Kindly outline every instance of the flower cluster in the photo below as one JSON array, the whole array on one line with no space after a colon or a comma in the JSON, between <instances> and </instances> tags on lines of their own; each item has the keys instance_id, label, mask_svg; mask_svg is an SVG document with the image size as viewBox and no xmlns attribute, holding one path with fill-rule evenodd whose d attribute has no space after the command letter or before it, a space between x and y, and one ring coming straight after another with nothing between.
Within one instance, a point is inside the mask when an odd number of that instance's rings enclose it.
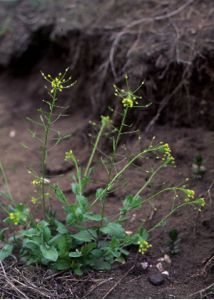
<instances>
[{"instance_id":1,"label":"flower cluster","mask_svg":"<svg viewBox=\"0 0 214 300\"><path fill-rule=\"evenodd\" d=\"M21 203L19 205L18 203L16 207L12 209L12 212L10 212L8 217L7 220L11 222L15 225L17 225L21 223L22 222L26 222L29 216L29 210L26 206Z\"/></svg>"},{"instance_id":2,"label":"flower cluster","mask_svg":"<svg viewBox=\"0 0 214 300\"><path fill-rule=\"evenodd\" d=\"M168 164L174 164L175 160L173 156L172 155L171 150L168 143L163 144L162 141L160 144L162 145L159 147L159 151L165 154L163 155L162 160Z\"/></svg>"},{"instance_id":3,"label":"flower cluster","mask_svg":"<svg viewBox=\"0 0 214 300\"><path fill-rule=\"evenodd\" d=\"M74 156L73 152L74 151L70 150L66 152L65 155L65 161L68 161L73 160Z\"/></svg>"},{"instance_id":4,"label":"flower cluster","mask_svg":"<svg viewBox=\"0 0 214 300\"><path fill-rule=\"evenodd\" d=\"M43 180L41 179L43 178L37 178L33 180L32 183L34 186L38 186L42 185Z\"/></svg>"},{"instance_id":5,"label":"flower cluster","mask_svg":"<svg viewBox=\"0 0 214 300\"><path fill-rule=\"evenodd\" d=\"M101 122L103 127L109 127L109 126L111 122L111 120L109 116L101 116Z\"/></svg>"},{"instance_id":6,"label":"flower cluster","mask_svg":"<svg viewBox=\"0 0 214 300\"><path fill-rule=\"evenodd\" d=\"M12 223L14 223L14 225L18 225L18 224L20 220L20 213L18 212L13 212L9 214L9 218Z\"/></svg>"},{"instance_id":7,"label":"flower cluster","mask_svg":"<svg viewBox=\"0 0 214 300\"><path fill-rule=\"evenodd\" d=\"M134 95L130 93L127 95L128 96L122 99L122 103L124 107L129 107L131 108L135 105L133 104L138 104L138 101L136 101L136 96L134 96Z\"/></svg>"},{"instance_id":8,"label":"flower cluster","mask_svg":"<svg viewBox=\"0 0 214 300\"><path fill-rule=\"evenodd\" d=\"M33 204L37 204L39 202L39 198L37 197L33 197L35 196L31 197L31 201Z\"/></svg>"},{"instance_id":9,"label":"flower cluster","mask_svg":"<svg viewBox=\"0 0 214 300\"><path fill-rule=\"evenodd\" d=\"M69 88L75 84L75 82L71 82L72 77L71 76L67 78L66 77L67 71L68 73L69 68L67 68L63 74L61 73L60 73L54 78L49 74L46 76L42 71L41 73L44 79L50 83L51 85L51 91L50 89L51 94L58 92L56 91L62 92L63 89Z\"/></svg>"},{"instance_id":10,"label":"flower cluster","mask_svg":"<svg viewBox=\"0 0 214 300\"><path fill-rule=\"evenodd\" d=\"M145 240L144 239L140 239L138 242L139 248L139 250L138 250L142 255L146 253L144 252L147 252L150 247L151 249L152 245Z\"/></svg>"},{"instance_id":11,"label":"flower cluster","mask_svg":"<svg viewBox=\"0 0 214 300\"><path fill-rule=\"evenodd\" d=\"M186 197L185 201L193 200L195 197L195 191L193 190L188 189L184 188L180 188L180 190L184 193Z\"/></svg>"},{"instance_id":12,"label":"flower cluster","mask_svg":"<svg viewBox=\"0 0 214 300\"><path fill-rule=\"evenodd\" d=\"M44 183L43 182L46 184L49 184L50 182L50 180L46 178L38 177L36 178L32 181L32 184L35 186L40 186Z\"/></svg>"},{"instance_id":13,"label":"flower cluster","mask_svg":"<svg viewBox=\"0 0 214 300\"><path fill-rule=\"evenodd\" d=\"M129 89L128 81L128 77L126 74L125 78L127 87L126 91L125 89L121 89L119 88L115 85L113 85L115 92L115 96L117 96L122 99L122 101L123 107L127 108L131 108L139 104L138 101L138 99L142 99L142 97L136 95L136 92L141 88L144 83L143 81L140 86L135 90L133 91Z\"/></svg>"},{"instance_id":14,"label":"flower cluster","mask_svg":"<svg viewBox=\"0 0 214 300\"><path fill-rule=\"evenodd\" d=\"M202 208L203 210L204 206L205 208L206 202L204 198L199 198L195 200L195 204L200 206L199 210L200 212Z\"/></svg>"}]
</instances>

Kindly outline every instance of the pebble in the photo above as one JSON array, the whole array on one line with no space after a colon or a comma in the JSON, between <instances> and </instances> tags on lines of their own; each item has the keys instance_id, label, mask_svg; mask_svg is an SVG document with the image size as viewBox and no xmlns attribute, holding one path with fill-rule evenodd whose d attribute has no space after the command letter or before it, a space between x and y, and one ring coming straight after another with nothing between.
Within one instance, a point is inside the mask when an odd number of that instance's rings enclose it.
<instances>
[{"instance_id":1,"label":"pebble","mask_svg":"<svg viewBox=\"0 0 214 300\"><path fill-rule=\"evenodd\" d=\"M14 138L16 135L16 131L15 130L11 130L9 134L9 137Z\"/></svg>"},{"instance_id":2,"label":"pebble","mask_svg":"<svg viewBox=\"0 0 214 300\"><path fill-rule=\"evenodd\" d=\"M162 285L164 282L164 278L162 274L158 273L153 273L155 274L151 274L148 278L149 282L154 285L157 286Z\"/></svg>"},{"instance_id":3,"label":"pebble","mask_svg":"<svg viewBox=\"0 0 214 300\"><path fill-rule=\"evenodd\" d=\"M149 267L149 263L145 261L146 262L142 262L141 265L143 270L147 270Z\"/></svg>"},{"instance_id":4,"label":"pebble","mask_svg":"<svg viewBox=\"0 0 214 300\"><path fill-rule=\"evenodd\" d=\"M164 275L168 277L169 276L169 272L168 271L164 271L163 270L162 275Z\"/></svg>"},{"instance_id":5,"label":"pebble","mask_svg":"<svg viewBox=\"0 0 214 300\"><path fill-rule=\"evenodd\" d=\"M161 272L164 272L164 268L161 262L160 262L156 264L156 268Z\"/></svg>"},{"instance_id":6,"label":"pebble","mask_svg":"<svg viewBox=\"0 0 214 300\"><path fill-rule=\"evenodd\" d=\"M170 255L165 254L164 257L164 261L169 264L171 264L171 262L172 262L170 257L168 256Z\"/></svg>"}]
</instances>

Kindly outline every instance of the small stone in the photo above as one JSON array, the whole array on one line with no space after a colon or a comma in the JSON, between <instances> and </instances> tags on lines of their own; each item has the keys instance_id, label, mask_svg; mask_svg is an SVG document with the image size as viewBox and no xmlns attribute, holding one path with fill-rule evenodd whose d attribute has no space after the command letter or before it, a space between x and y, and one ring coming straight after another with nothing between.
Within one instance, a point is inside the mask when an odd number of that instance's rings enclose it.
<instances>
[{"instance_id":1,"label":"small stone","mask_svg":"<svg viewBox=\"0 0 214 300\"><path fill-rule=\"evenodd\" d=\"M132 235L134 233L131 231L126 231L124 232L128 235Z\"/></svg>"},{"instance_id":2,"label":"small stone","mask_svg":"<svg viewBox=\"0 0 214 300\"><path fill-rule=\"evenodd\" d=\"M150 275L148 278L149 282L154 285L157 286L162 285L164 283L164 279L163 275L159 273L157 273Z\"/></svg>"},{"instance_id":3,"label":"small stone","mask_svg":"<svg viewBox=\"0 0 214 300\"><path fill-rule=\"evenodd\" d=\"M164 268L161 262L160 262L156 264L156 267L161 273L164 272Z\"/></svg>"},{"instance_id":4,"label":"small stone","mask_svg":"<svg viewBox=\"0 0 214 300\"><path fill-rule=\"evenodd\" d=\"M159 262L164 262L165 261L163 257L161 257L156 260Z\"/></svg>"},{"instance_id":5,"label":"small stone","mask_svg":"<svg viewBox=\"0 0 214 300\"><path fill-rule=\"evenodd\" d=\"M149 263L145 261L146 262L142 262L141 265L143 270L147 270L149 267Z\"/></svg>"},{"instance_id":6,"label":"small stone","mask_svg":"<svg viewBox=\"0 0 214 300\"><path fill-rule=\"evenodd\" d=\"M168 271L164 271L163 270L162 275L164 275L168 277L169 276L169 272Z\"/></svg>"},{"instance_id":7,"label":"small stone","mask_svg":"<svg viewBox=\"0 0 214 300\"><path fill-rule=\"evenodd\" d=\"M171 264L171 257L170 259L169 255L165 254L164 257L164 261L169 264Z\"/></svg>"},{"instance_id":8,"label":"small stone","mask_svg":"<svg viewBox=\"0 0 214 300\"><path fill-rule=\"evenodd\" d=\"M16 131L15 130L11 130L9 134L10 137L13 138L16 136Z\"/></svg>"}]
</instances>

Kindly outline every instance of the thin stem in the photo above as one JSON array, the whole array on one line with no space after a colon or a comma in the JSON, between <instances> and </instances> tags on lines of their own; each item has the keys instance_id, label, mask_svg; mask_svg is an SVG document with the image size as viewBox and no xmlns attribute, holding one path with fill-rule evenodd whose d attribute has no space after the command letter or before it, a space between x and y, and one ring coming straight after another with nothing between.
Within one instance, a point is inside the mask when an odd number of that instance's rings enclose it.
<instances>
[{"instance_id":1,"label":"thin stem","mask_svg":"<svg viewBox=\"0 0 214 300\"><path fill-rule=\"evenodd\" d=\"M148 180L146 182L138 191L134 196L135 197L139 196L150 183L156 174L164 167L165 167L166 164L161 164L152 174Z\"/></svg>"},{"instance_id":2,"label":"thin stem","mask_svg":"<svg viewBox=\"0 0 214 300\"><path fill-rule=\"evenodd\" d=\"M75 157L74 156L73 160L76 170L78 182L79 188L79 194L82 195L82 183L81 172L77 161Z\"/></svg>"},{"instance_id":3,"label":"thin stem","mask_svg":"<svg viewBox=\"0 0 214 300\"><path fill-rule=\"evenodd\" d=\"M2 175L4 183L5 183L7 191L7 193L11 202L15 205L15 202L11 193L9 186L8 180L6 174L4 170L4 167L1 161L0 162L0 171Z\"/></svg>"},{"instance_id":4,"label":"thin stem","mask_svg":"<svg viewBox=\"0 0 214 300\"><path fill-rule=\"evenodd\" d=\"M52 96L52 100L49 106L49 111L47 117L47 122L48 123L44 124L44 130L45 132L44 139L42 147L41 160L41 168L42 182L41 187L42 201L43 213L45 219L46 211L45 213L46 209L45 188L45 172L47 159L48 153L48 142L49 134L52 123L52 117L55 106L55 103L57 99L56 97L57 93L57 90L54 90L54 92Z\"/></svg>"},{"instance_id":5,"label":"thin stem","mask_svg":"<svg viewBox=\"0 0 214 300\"><path fill-rule=\"evenodd\" d=\"M117 148L122 132L125 125L128 112L128 105L123 112L123 114L121 122L117 135L115 142L113 140L113 153L110 159L111 160L110 169L108 173L108 177L109 181L111 180L112 172L115 165L114 166L115 156ZM101 225L102 225L105 213L105 198L102 199L101 210L101 218L102 216ZM117 173L117 169L115 167L115 169Z\"/></svg>"},{"instance_id":6,"label":"thin stem","mask_svg":"<svg viewBox=\"0 0 214 300\"><path fill-rule=\"evenodd\" d=\"M116 139L113 149L114 154L115 153L117 149L117 148L120 138L122 131L125 125L126 118L128 113L128 106L127 106L124 111L123 114L123 116L120 126Z\"/></svg>"},{"instance_id":7,"label":"thin stem","mask_svg":"<svg viewBox=\"0 0 214 300\"><path fill-rule=\"evenodd\" d=\"M6 206L0 203L0 208L5 212L8 214L9 214L9 210L5 207Z\"/></svg>"},{"instance_id":8,"label":"thin stem","mask_svg":"<svg viewBox=\"0 0 214 300\"><path fill-rule=\"evenodd\" d=\"M105 126L106 125L102 123L102 124L99 131L94 145L92 151L87 165L84 173L84 177L87 177L88 175L89 170L93 161L94 157L95 154L99 143L103 133Z\"/></svg>"},{"instance_id":9,"label":"thin stem","mask_svg":"<svg viewBox=\"0 0 214 300\"><path fill-rule=\"evenodd\" d=\"M104 188L104 193L102 194L105 194L105 192L109 192L111 190L114 183L130 166L131 164L141 156L144 154L145 154L154 150L155 149L147 149L149 150L144 150L136 155L121 169L111 180L107 185L105 189ZM93 201L92 206L101 198L99 197L98 197Z\"/></svg>"},{"instance_id":10,"label":"thin stem","mask_svg":"<svg viewBox=\"0 0 214 300\"><path fill-rule=\"evenodd\" d=\"M177 206L173 209L163 218L156 224L150 229L147 231L150 232L159 227L160 227L160 225L164 222L174 213L175 213L176 210L180 209L180 208L185 206L192 205L196 202L194 201L190 201L192 202L185 202Z\"/></svg>"}]
</instances>

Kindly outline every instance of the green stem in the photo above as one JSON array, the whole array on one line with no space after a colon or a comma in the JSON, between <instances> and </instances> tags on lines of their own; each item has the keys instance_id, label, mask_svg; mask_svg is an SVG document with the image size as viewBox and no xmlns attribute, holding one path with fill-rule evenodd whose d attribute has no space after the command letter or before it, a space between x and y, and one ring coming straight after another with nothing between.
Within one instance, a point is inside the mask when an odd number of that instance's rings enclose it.
<instances>
[{"instance_id":1,"label":"green stem","mask_svg":"<svg viewBox=\"0 0 214 300\"><path fill-rule=\"evenodd\" d=\"M110 191L115 181L129 168L132 163L144 154L145 154L149 152L154 151L154 149L147 149L149 150L144 150L136 155L121 169L111 180L107 185L105 189L104 188L104 193ZM93 201L92 206L101 198L99 197L98 197Z\"/></svg>"},{"instance_id":2,"label":"green stem","mask_svg":"<svg viewBox=\"0 0 214 300\"><path fill-rule=\"evenodd\" d=\"M156 224L150 229L147 231L150 232L159 227L160 227L160 225L168 219L171 215L175 213L175 211L181 208L182 207L194 204L195 202L196 201L193 201L189 202L185 202L175 207L175 208L170 211L170 213L169 213Z\"/></svg>"},{"instance_id":3,"label":"green stem","mask_svg":"<svg viewBox=\"0 0 214 300\"><path fill-rule=\"evenodd\" d=\"M4 183L5 183L7 191L7 195L9 196L9 199L12 203L13 204L15 205L15 202L11 193L9 186L8 180L6 174L4 170L4 167L1 161L0 162L0 171L2 175Z\"/></svg>"},{"instance_id":4,"label":"green stem","mask_svg":"<svg viewBox=\"0 0 214 300\"><path fill-rule=\"evenodd\" d=\"M42 201L42 205L44 220L45 218L46 212L46 208L45 189L45 175L46 165L48 153L48 143L49 133L51 128L52 122L52 117L55 106L56 100L57 100L56 96L57 94L57 90L54 90L54 92L52 98L52 102L50 103L49 110L47 117L47 121L46 126L44 123L45 132L44 139L42 147L41 162L41 167L42 183L41 187Z\"/></svg>"},{"instance_id":5,"label":"green stem","mask_svg":"<svg viewBox=\"0 0 214 300\"><path fill-rule=\"evenodd\" d=\"M118 144L124 127L126 122L126 118L128 113L128 108L130 107L126 107L124 111L123 110L123 114L119 129L117 135L115 143L113 141L113 153L110 159L111 159L110 169L108 173L108 177L109 181L111 181L112 173L114 165L115 156ZM103 219L105 214L105 198L102 199L101 210L101 216L102 218L101 223L101 227L103 223Z\"/></svg>"},{"instance_id":6,"label":"green stem","mask_svg":"<svg viewBox=\"0 0 214 300\"><path fill-rule=\"evenodd\" d=\"M79 194L82 195L82 183L81 172L76 158L74 156L73 160L76 170L78 182L79 188Z\"/></svg>"},{"instance_id":7,"label":"green stem","mask_svg":"<svg viewBox=\"0 0 214 300\"><path fill-rule=\"evenodd\" d=\"M138 191L134 196L135 197L139 196L150 183L154 177L159 171L160 170L164 167L165 167L165 164L161 164L152 174L148 180L146 182Z\"/></svg>"},{"instance_id":8,"label":"green stem","mask_svg":"<svg viewBox=\"0 0 214 300\"><path fill-rule=\"evenodd\" d=\"M5 212L8 214L9 214L9 210L2 204L0 202L0 208Z\"/></svg>"},{"instance_id":9,"label":"green stem","mask_svg":"<svg viewBox=\"0 0 214 300\"><path fill-rule=\"evenodd\" d=\"M124 129L126 118L128 113L128 109L129 107L127 106L124 111L123 114L123 116L120 126L116 139L113 149L113 153L115 153L117 149L118 144L120 139L120 137L122 133L123 127Z\"/></svg>"},{"instance_id":10,"label":"green stem","mask_svg":"<svg viewBox=\"0 0 214 300\"><path fill-rule=\"evenodd\" d=\"M88 175L89 170L93 161L94 157L95 154L99 143L103 133L105 126L105 124L102 124L98 133L95 143L93 147L92 152L90 156L89 160L84 173L84 177L87 177Z\"/></svg>"}]
</instances>

